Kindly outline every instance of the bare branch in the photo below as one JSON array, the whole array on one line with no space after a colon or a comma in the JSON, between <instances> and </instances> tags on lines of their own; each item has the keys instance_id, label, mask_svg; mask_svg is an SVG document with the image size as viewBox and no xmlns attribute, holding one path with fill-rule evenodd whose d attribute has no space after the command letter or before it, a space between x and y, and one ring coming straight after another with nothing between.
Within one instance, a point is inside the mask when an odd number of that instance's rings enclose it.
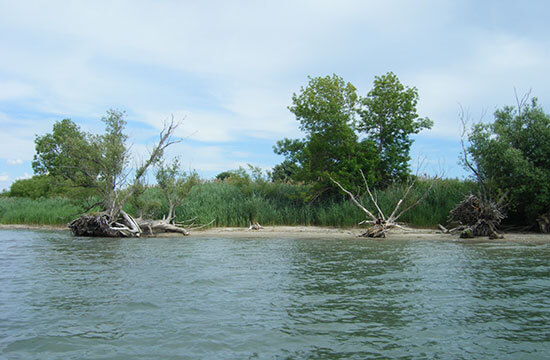
<instances>
[{"instance_id":1,"label":"bare branch","mask_svg":"<svg viewBox=\"0 0 550 360\"><path fill-rule=\"evenodd\" d=\"M517 110L518 116L521 116L522 110L530 96L532 89L530 89L520 98L522 99L519 98L517 92L517 90L514 86L514 93L517 105Z\"/></svg>"},{"instance_id":2,"label":"bare branch","mask_svg":"<svg viewBox=\"0 0 550 360\"><path fill-rule=\"evenodd\" d=\"M353 194L347 190L339 183L331 177L329 175L329 179L334 183L343 191L347 194L348 194L351 200L364 212L374 221L378 220L376 216L375 216L367 209L360 203L358 202Z\"/></svg>"},{"instance_id":3,"label":"bare branch","mask_svg":"<svg viewBox=\"0 0 550 360\"><path fill-rule=\"evenodd\" d=\"M406 208L394 218L393 219L394 222L398 220L401 216L407 212L421 203L427 196L435 184L439 179L437 176L436 177L432 179L432 182L429 187L419 199L408 207ZM407 192L404 197L400 200L400 204L401 202L407 195L412 185L408 188ZM392 219L392 217L389 218Z\"/></svg>"},{"instance_id":4,"label":"bare branch","mask_svg":"<svg viewBox=\"0 0 550 360\"><path fill-rule=\"evenodd\" d=\"M381 217L383 221L386 221L385 217L377 202L377 201L373 196L368 185L368 183L364 174L362 170L360 170L362 177L366 187L368 193L372 201L377 209L378 213L379 213L379 217Z\"/></svg>"}]
</instances>

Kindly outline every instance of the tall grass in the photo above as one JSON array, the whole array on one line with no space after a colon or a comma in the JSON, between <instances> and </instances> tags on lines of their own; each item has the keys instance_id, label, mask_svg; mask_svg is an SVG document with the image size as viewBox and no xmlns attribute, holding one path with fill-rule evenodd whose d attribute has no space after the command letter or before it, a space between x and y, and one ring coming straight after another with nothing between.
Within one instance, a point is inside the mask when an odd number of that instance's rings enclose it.
<instances>
[{"instance_id":1,"label":"tall grass","mask_svg":"<svg viewBox=\"0 0 550 360\"><path fill-rule=\"evenodd\" d=\"M58 225L65 224L73 219L78 213L82 211L82 207L75 205L72 201L61 198L42 198L34 200L27 198L18 198L0 197L0 223L5 224L22 224L45 225Z\"/></svg>"},{"instance_id":2,"label":"tall grass","mask_svg":"<svg viewBox=\"0 0 550 360\"><path fill-rule=\"evenodd\" d=\"M366 217L345 195L333 199L320 202L309 202L304 200L309 190L307 186L262 182L252 182L248 184L233 184L225 182L208 182L194 187L184 201L176 210L176 221L192 219L198 224L206 224L213 221L213 226L243 227L248 225L250 220L256 220L263 225L310 225L344 227L354 227ZM0 198L0 223L47 224L63 224L71 220L71 216L81 210L66 199L44 199L34 200L19 198ZM468 193L475 190L475 184L457 180L442 180L437 183L422 203L404 215L399 220L415 227L435 227L439 223L445 223L450 210ZM153 218L161 218L168 213L168 206L159 189L153 187L146 189L139 202L132 202L126 205L125 210L134 215L140 215L137 207L140 203L145 214ZM379 205L388 216L405 191L405 185L395 185L384 190L375 192ZM401 207L404 208L421 196L429 184L420 180L410 194L410 200ZM374 212L375 208L368 197L364 193L361 197L363 204ZM143 203L148 205L143 209Z\"/></svg>"}]
</instances>

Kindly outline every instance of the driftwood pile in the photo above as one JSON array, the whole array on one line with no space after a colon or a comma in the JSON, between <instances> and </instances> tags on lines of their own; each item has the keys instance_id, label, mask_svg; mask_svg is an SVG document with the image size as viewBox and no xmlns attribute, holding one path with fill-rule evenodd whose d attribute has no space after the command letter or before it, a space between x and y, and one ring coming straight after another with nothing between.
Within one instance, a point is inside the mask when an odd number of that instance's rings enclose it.
<instances>
[{"instance_id":1,"label":"driftwood pile","mask_svg":"<svg viewBox=\"0 0 550 360\"><path fill-rule=\"evenodd\" d=\"M148 220L140 218L135 219L130 215L121 210L119 217L114 222L107 212L83 215L68 224L74 236L111 237L138 237L143 234L145 229L147 235L151 235L168 232L179 233L185 236L190 234L184 227L172 223L168 219L158 220Z\"/></svg>"},{"instance_id":2,"label":"driftwood pile","mask_svg":"<svg viewBox=\"0 0 550 360\"><path fill-rule=\"evenodd\" d=\"M458 223L459 227L449 230L440 225L440 228L446 233L461 231L460 238L472 238L476 236L489 236L491 239L502 238L501 234L496 231L498 227L505 216L500 202L495 202L476 195L470 194L450 212L449 219L451 223Z\"/></svg>"},{"instance_id":3,"label":"driftwood pile","mask_svg":"<svg viewBox=\"0 0 550 360\"><path fill-rule=\"evenodd\" d=\"M83 215L69 223L68 226L72 231L73 235L78 236L107 237L139 237L141 234L141 230L135 219L134 219L122 210L119 217L113 221L108 213L104 212L93 214L89 214Z\"/></svg>"},{"instance_id":4,"label":"driftwood pile","mask_svg":"<svg viewBox=\"0 0 550 360\"><path fill-rule=\"evenodd\" d=\"M550 212L547 213L542 215L538 218L537 217L537 221L539 225L539 229L541 233L550 233Z\"/></svg>"}]
</instances>

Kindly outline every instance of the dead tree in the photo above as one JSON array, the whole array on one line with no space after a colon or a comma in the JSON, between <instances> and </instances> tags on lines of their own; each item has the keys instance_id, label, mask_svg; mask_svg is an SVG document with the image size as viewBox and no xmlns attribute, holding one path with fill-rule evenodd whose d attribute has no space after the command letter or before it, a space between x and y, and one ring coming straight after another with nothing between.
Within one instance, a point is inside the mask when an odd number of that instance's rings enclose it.
<instances>
[{"instance_id":1,"label":"dead tree","mask_svg":"<svg viewBox=\"0 0 550 360\"><path fill-rule=\"evenodd\" d=\"M411 190L414 186L416 182L416 177L409 180L404 194L398 202L389 217L385 216L379 205L377 200L372 193L362 170L361 175L365 185L366 190L379 216L375 216L373 212L367 209L351 192L346 189L338 182L331 177L329 177L331 181L337 185L340 189L350 197L351 201L365 213L368 218L360 223L373 225L366 230L368 231L358 236L362 237L385 238L388 231L394 228L406 230L403 226L398 223L399 218L407 212L422 202L427 196L437 181L438 177L433 178L431 183L427 190L417 199L403 209L401 209L405 201L407 200Z\"/></svg>"}]
</instances>

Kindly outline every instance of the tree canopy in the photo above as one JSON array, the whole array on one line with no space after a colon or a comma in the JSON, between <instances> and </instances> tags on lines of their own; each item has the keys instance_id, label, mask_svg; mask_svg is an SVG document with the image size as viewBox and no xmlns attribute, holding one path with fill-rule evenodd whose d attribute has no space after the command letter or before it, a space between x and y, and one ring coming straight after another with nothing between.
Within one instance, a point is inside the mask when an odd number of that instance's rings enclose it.
<instances>
[{"instance_id":1,"label":"tree canopy","mask_svg":"<svg viewBox=\"0 0 550 360\"><path fill-rule=\"evenodd\" d=\"M359 170L363 171L369 183L386 186L393 182L405 180L409 173L410 148L413 141L410 136L432 126L431 120L419 117L416 111L418 92L415 88L409 88L402 85L396 75L391 73L375 78L374 87L364 98L359 97L354 86L337 75L309 78L308 85L292 96L292 104L289 109L300 123L300 128L305 134L304 139L281 139L274 148L275 153L285 156L285 160L274 168L272 175L274 179L312 183L317 190L337 192L338 188L330 181L329 177L336 179L346 188L356 188L363 183L354 179L358 179Z\"/></svg>"},{"instance_id":2,"label":"tree canopy","mask_svg":"<svg viewBox=\"0 0 550 360\"><path fill-rule=\"evenodd\" d=\"M533 98L530 103L518 103L517 107L507 106L497 110L494 114L494 123L478 123L473 126L468 137L470 145L466 150L471 160L471 164L479 179L493 196L504 193L508 194L510 205L508 210L510 222L532 224L536 218L550 209L550 117L538 104L537 98Z\"/></svg>"},{"instance_id":3,"label":"tree canopy","mask_svg":"<svg viewBox=\"0 0 550 360\"><path fill-rule=\"evenodd\" d=\"M423 129L430 129L434 123L428 118L420 118L417 112L416 107L418 100L418 92L416 88L405 87L394 73L390 72L384 75L375 77L373 89L361 101L362 106L359 110L360 118L356 124L357 129L370 139L375 142L378 154L380 158L377 171L383 183L404 181L409 174L410 149L413 142L410 135L419 133Z\"/></svg>"},{"instance_id":4,"label":"tree canopy","mask_svg":"<svg viewBox=\"0 0 550 360\"><path fill-rule=\"evenodd\" d=\"M349 175L363 169L372 177L376 159L374 144L370 141L360 142L352 126L356 113L357 99L356 88L350 83L346 83L342 78L336 75L322 77L310 78L307 87L302 87L299 93L292 96L292 104L289 109L300 123L300 129L307 135L302 139L285 139L278 141L274 149L275 153L286 156L287 161L284 165L287 169L291 170L294 180L315 184L317 193L336 189L330 181L329 176L340 179L347 185L349 184ZM297 166L295 168L289 167L289 161Z\"/></svg>"},{"instance_id":5,"label":"tree canopy","mask_svg":"<svg viewBox=\"0 0 550 360\"><path fill-rule=\"evenodd\" d=\"M161 132L159 142L152 150L148 159L135 169L129 168L130 154L127 144L127 135L123 132L126 124L124 111L109 110L101 120L105 123L105 132L100 135L91 134L83 131L73 122L69 118L55 123L51 133L36 137L35 142L36 152L32 165L36 175L48 175L57 180L57 184L65 184L72 188L88 189L88 194L96 196L99 200L98 205L105 210L109 217L115 221L121 211L124 204L132 195L140 181L149 166L158 162L162 158L164 149L175 142L171 136L177 124L171 123Z\"/></svg>"}]
</instances>

